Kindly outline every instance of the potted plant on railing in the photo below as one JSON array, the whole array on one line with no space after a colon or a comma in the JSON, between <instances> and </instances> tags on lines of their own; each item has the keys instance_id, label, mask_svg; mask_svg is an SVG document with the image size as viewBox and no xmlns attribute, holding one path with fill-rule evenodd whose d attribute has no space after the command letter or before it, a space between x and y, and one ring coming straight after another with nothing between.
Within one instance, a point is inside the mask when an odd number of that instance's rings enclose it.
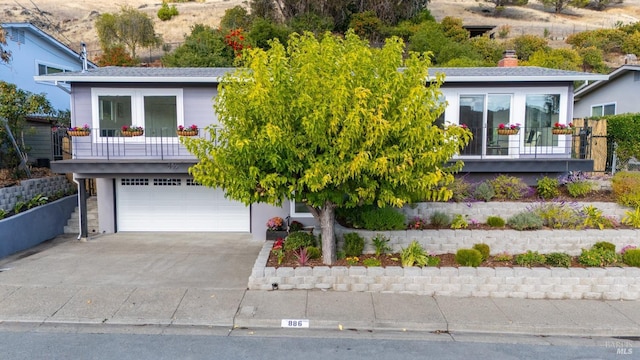
<instances>
[{"instance_id":1,"label":"potted plant on railing","mask_svg":"<svg viewBox=\"0 0 640 360\"><path fill-rule=\"evenodd\" d=\"M573 134L574 130L574 126L573 123L565 124L563 124L556 122L553 127L552 130L552 134L557 135L569 135Z\"/></svg>"},{"instance_id":2,"label":"potted plant on railing","mask_svg":"<svg viewBox=\"0 0 640 360\"><path fill-rule=\"evenodd\" d=\"M280 217L274 217L269 219L265 226L267 226L266 237L267 240L275 240L279 238L285 238L288 234L285 228L283 219Z\"/></svg>"},{"instance_id":3,"label":"potted plant on railing","mask_svg":"<svg viewBox=\"0 0 640 360\"><path fill-rule=\"evenodd\" d=\"M73 137L77 137L88 136L90 135L91 130L88 124L86 124L82 127L72 127L67 130L68 135Z\"/></svg>"},{"instance_id":4,"label":"potted plant on railing","mask_svg":"<svg viewBox=\"0 0 640 360\"><path fill-rule=\"evenodd\" d=\"M144 132L143 128L139 126L133 126L123 125L121 128L121 132L122 136L127 137L141 136Z\"/></svg>"},{"instance_id":5,"label":"potted plant on railing","mask_svg":"<svg viewBox=\"0 0 640 360\"><path fill-rule=\"evenodd\" d=\"M499 135L513 135L518 134L518 133L520 129L520 125L519 123L513 124L507 124L499 123L497 131Z\"/></svg>"},{"instance_id":6,"label":"potted plant on railing","mask_svg":"<svg viewBox=\"0 0 640 360\"><path fill-rule=\"evenodd\" d=\"M195 124L188 127L186 127L182 125L178 126L177 131L177 135L180 136L197 136L198 134L198 129L196 125Z\"/></svg>"}]
</instances>

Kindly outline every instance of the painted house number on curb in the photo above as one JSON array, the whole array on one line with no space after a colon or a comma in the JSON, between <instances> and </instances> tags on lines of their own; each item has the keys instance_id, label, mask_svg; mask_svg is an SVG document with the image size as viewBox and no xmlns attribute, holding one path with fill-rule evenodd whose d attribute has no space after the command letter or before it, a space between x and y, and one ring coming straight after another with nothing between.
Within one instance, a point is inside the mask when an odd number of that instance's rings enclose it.
<instances>
[{"instance_id":1,"label":"painted house number on curb","mask_svg":"<svg viewBox=\"0 0 640 360\"><path fill-rule=\"evenodd\" d=\"M282 319L281 322L281 327L286 328L309 328L309 320L307 319Z\"/></svg>"}]
</instances>

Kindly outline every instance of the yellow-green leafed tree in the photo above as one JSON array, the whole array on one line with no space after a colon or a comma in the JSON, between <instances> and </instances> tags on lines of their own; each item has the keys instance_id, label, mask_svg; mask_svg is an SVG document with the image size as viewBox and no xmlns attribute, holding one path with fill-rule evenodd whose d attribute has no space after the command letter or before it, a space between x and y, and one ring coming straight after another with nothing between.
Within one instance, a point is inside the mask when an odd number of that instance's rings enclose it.
<instances>
[{"instance_id":1,"label":"yellow-green leafed tree","mask_svg":"<svg viewBox=\"0 0 640 360\"><path fill-rule=\"evenodd\" d=\"M321 226L324 264L332 264L336 259L334 232L335 208L368 204L400 206L417 199L448 199L452 194L445 186L453 181L453 174L463 164L447 165L448 161L467 144L471 136L470 132L458 126L439 128L433 122L444 110L445 104L439 100L442 76L427 82L428 54L412 54L403 59L404 44L397 38L388 39L382 49L372 48L350 30L343 39L328 33L318 39L309 33L291 36L287 48L275 40L269 50L252 49L242 54L246 66L225 77L221 83L214 107L218 114L222 128L209 128L216 141L184 138L185 145L200 161L190 170L196 180L206 186L223 188L228 197L248 204L262 202L280 206L286 198L305 202Z\"/></svg>"}]
</instances>

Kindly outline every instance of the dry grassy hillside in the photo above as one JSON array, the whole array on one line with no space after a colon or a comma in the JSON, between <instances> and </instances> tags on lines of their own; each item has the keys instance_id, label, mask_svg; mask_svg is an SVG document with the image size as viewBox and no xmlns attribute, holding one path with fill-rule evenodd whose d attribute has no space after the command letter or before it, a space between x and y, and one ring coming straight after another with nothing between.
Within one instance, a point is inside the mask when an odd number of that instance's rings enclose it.
<instances>
[{"instance_id":1,"label":"dry grassy hillside","mask_svg":"<svg viewBox=\"0 0 640 360\"><path fill-rule=\"evenodd\" d=\"M80 42L87 42L90 55L100 51L93 25L96 17L102 12L117 12L120 6L126 4L149 14L156 24L156 31L162 35L166 43L180 43L192 24L199 23L217 26L226 9L243 4L245 0L203 0L199 2L175 3L180 15L169 21L161 22L156 15L162 0L130 0L119 2L88 0L0 0L0 21L6 22L29 21L43 29L71 47L78 50ZM494 16L492 3L473 0L433 0L430 5L430 10L437 19L448 16L461 17L466 25L511 25L511 36L527 33L542 35L547 31L555 46L563 46L563 41L570 33L600 28L612 28L617 22L628 23L640 21L640 0L627 0L602 12L579 9L569 9L558 15L552 13L535 0L530 0L530 4L525 7L508 7L501 16Z\"/></svg>"}]
</instances>

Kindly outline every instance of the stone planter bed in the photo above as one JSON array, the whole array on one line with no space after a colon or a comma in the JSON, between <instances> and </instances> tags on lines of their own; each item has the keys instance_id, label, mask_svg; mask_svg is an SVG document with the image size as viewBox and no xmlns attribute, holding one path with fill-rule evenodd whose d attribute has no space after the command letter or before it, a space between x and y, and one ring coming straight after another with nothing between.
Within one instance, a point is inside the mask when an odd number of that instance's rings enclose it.
<instances>
[{"instance_id":1,"label":"stone planter bed","mask_svg":"<svg viewBox=\"0 0 640 360\"><path fill-rule=\"evenodd\" d=\"M272 290L275 283L279 290L306 289L317 289L341 291L377 292L466 297L502 297L540 299L593 299L616 300L640 300L640 268L630 267L584 268L552 268L536 267L532 268L506 267L457 267L376 267L352 266L282 267L278 268L265 266L272 247L272 241L266 241L256 261L249 280L248 287L253 290Z\"/></svg>"},{"instance_id":2,"label":"stone planter bed","mask_svg":"<svg viewBox=\"0 0 640 360\"><path fill-rule=\"evenodd\" d=\"M256 261L249 280L248 289L271 290L276 283L279 290L300 289L317 289L341 291L366 291L466 297L504 297L542 299L581 299L640 300L640 267L579 268L457 267L370 267L356 266L278 267L265 267L273 244L267 240ZM389 238L394 251L398 251L414 240L418 240L427 251L438 254L453 253L460 248L470 248L476 243L485 243L490 246L492 254L507 252L514 254L530 250L542 253L563 252L572 255L579 255L582 248L588 248L598 241L608 241L614 243L618 251L624 246L631 244L640 246L640 229L620 229L616 230L549 230L527 231L503 230L413 230L380 232L366 231L356 231L368 240L380 233ZM506 217L505 213L521 211L523 205L513 203L480 203L465 209L486 217L499 213ZM598 208L606 207L605 213L619 218L624 215L625 208L610 203L594 204ZM465 213L463 204L438 204L437 211L445 208L448 213ZM404 210L425 216L427 205ZM337 227L336 234L340 239L343 234L355 230ZM365 252L372 252L370 241L366 241ZM449 209L446 205L453 205L457 210ZM482 207L494 207L495 212Z\"/></svg>"}]
</instances>

